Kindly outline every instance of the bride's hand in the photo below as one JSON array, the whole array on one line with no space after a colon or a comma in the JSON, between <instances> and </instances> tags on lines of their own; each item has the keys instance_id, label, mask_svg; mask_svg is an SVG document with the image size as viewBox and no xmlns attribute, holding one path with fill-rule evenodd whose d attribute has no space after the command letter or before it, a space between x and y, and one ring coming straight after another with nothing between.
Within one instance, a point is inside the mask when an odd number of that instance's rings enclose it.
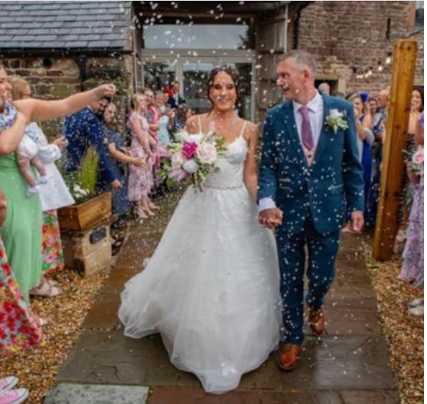
<instances>
[{"instance_id":1,"label":"bride's hand","mask_svg":"<svg viewBox=\"0 0 427 404\"><path fill-rule=\"evenodd\" d=\"M259 213L259 223L263 226L271 229L276 227L282 224L283 214L283 213L280 209L276 208L271 208L273 209L267 209Z\"/></svg>"}]
</instances>

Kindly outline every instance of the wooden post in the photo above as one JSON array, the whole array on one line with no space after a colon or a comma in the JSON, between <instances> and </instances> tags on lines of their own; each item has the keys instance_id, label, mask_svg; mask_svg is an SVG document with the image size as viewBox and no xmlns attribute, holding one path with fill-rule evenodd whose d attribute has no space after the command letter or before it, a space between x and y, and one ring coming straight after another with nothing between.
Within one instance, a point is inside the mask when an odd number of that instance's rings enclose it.
<instances>
[{"instance_id":1,"label":"wooden post","mask_svg":"<svg viewBox=\"0 0 427 404\"><path fill-rule=\"evenodd\" d=\"M391 258L394 241L398 230L398 222L397 222L402 185L403 173L406 168L402 151L406 149L406 139L410 108L410 103L413 85L417 51L417 42L411 39L398 41L395 45L394 49L392 83L390 92L389 109L386 131L386 140L383 154L380 195L373 248L373 258L382 262Z\"/></svg>"}]
</instances>

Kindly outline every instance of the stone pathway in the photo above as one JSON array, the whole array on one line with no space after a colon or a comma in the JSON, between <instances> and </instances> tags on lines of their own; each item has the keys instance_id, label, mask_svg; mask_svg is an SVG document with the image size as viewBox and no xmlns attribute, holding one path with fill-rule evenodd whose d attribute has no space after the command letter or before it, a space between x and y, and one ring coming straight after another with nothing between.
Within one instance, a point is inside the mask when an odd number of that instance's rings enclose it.
<instances>
[{"instance_id":1,"label":"stone pathway","mask_svg":"<svg viewBox=\"0 0 427 404\"><path fill-rule=\"evenodd\" d=\"M117 316L120 300L120 294L126 281L140 271L144 258L151 256L173 211L178 197L172 195L162 201L162 215L132 226L130 236L119 257L108 281L99 294L98 298L84 322L83 331L57 377L57 385L49 392L45 404L213 404L399 404L388 362L387 347L379 325L376 301L363 256L362 236L344 235L337 263L337 279L328 296L325 312L328 324L326 335L321 339L310 336L308 330L302 359L296 371L284 374L277 368L275 354L259 369L243 377L238 390L219 396L205 394L196 378L192 375L178 370L170 364L160 338L156 336L135 340L124 337Z\"/></svg>"}]
</instances>

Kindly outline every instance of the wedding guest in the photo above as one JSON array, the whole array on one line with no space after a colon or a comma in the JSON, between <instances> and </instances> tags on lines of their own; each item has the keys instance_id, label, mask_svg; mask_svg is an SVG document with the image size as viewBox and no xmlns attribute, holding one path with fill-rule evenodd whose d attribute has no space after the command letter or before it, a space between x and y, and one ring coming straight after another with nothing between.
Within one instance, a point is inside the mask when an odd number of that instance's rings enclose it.
<instances>
[{"instance_id":1,"label":"wedding guest","mask_svg":"<svg viewBox=\"0 0 427 404\"><path fill-rule=\"evenodd\" d=\"M96 116L103 108L107 99L105 96L100 99L91 101L88 106L73 114L68 116L64 120L63 133L68 142L67 151L64 167L64 171L68 174L78 171L84 156L90 146L95 148L99 157L99 162L98 175L108 182L114 191L122 187L121 183L114 175L110 162L107 157L104 145L104 129L102 124Z\"/></svg>"},{"instance_id":2,"label":"wedding guest","mask_svg":"<svg viewBox=\"0 0 427 404\"><path fill-rule=\"evenodd\" d=\"M131 149L131 156L142 159L148 164L142 167L130 166L129 179L129 186L128 197L130 202L135 202L136 206L135 215L140 219L144 219L155 214L151 211L156 207L149 198L149 194L153 186L153 174L152 169L155 157L151 149L149 142L149 125L146 117L147 109L147 104L146 97L141 94L135 94L132 98L132 112L129 118L128 125L132 134Z\"/></svg>"},{"instance_id":3,"label":"wedding guest","mask_svg":"<svg viewBox=\"0 0 427 404\"><path fill-rule=\"evenodd\" d=\"M409 218L409 214L413 199L414 187L408 176L406 169L403 174L403 180L402 191L400 197L400 205L398 218L399 228L393 248L395 253L401 253L404 247ZM424 94L422 90L418 88L414 88L412 92L411 101L411 107L406 138L406 151L411 152L415 152L417 145L415 134L420 117L424 109Z\"/></svg>"},{"instance_id":4,"label":"wedding guest","mask_svg":"<svg viewBox=\"0 0 427 404\"><path fill-rule=\"evenodd\" d=\"M93 101L107 96L112 96L115 91L114 85L107 84L90 91L73 95L63 100L47 101L28 99L16 101L10 107L18 110L17 118L11 127L0 134L0 187L3 191L8 202L8 215L0 231L8 259L23 296L28 302L30 289L38 285L42 275L42 257L40 252L42 247L42 211L39 197L27 198L25 194L26 190L26 183L20 175L17 167L15 151L24 133L27 122L41 121L59 118L79 110ZM0 96L11 102L11 88L6 71L1 67L0 72ZM42 319L38 319L39 323L43 323Z\"/></svg>"},{"instance_id":5,"label":"wedding guest","mask_svg":"<svg viewBox=\"0 0 427 404\"><path fill-rule=\"evenodd\" d=\"M147 107L146 118L149 125L149 140L151 149L155 157L153 165L153 187L152 191L156 194L160 185L160 178L159 174L160 164L159 136L159 117L160 117L153 91L148 88L146 88L142 91L146 98Z\"/></svg>"},{"instance_id":6,"label":"wedding guest","mask_svg":"<svg viewBox=\"0 0 427 404\"><path fill-rule=\"evenodd\" d=\"M28 398L29 394L28 390L23 388L17 389L15 387L19 381L15 376L4 377L4 378L0 379L0 404L20 404L24 402Z\"/></svg>"},{"instance_id":7,"label":"wedding guest","mask_svg":"<svg viewBox=\"0 0 427 404\"><path fill-rule=\"evenodd\" d=\"M327 95L330 95L331 93L330 85L326 82L324 82L320 84L318 88L321 92Z\"/></svg>"},{"instance_id":8,"label":"wedding guest","mask_svg":"<svg viewBox=\"0 0 427 404\"><path fill-rule=\"evenodd\" d=\"M42 331L35 317L30 311L26 301L22 295L18 284L13 274L9 263L7 257L1 237L0 238L0 317L2 318L0 332L0 356L9 354L33 347L37 346L42 340ZM0 188L0 228L2 227L7 215L7 201L4 194ZM5 384L0 382L0 387Z\"/></svg>"},{"instance_id":9,"label":"wedding guest","mask_svg":"<svg viewBox=\"0 0 427 404\"><path fill-rule=\"evenodd\" d=\"M169 130L174 113L170 108L166 107L165 102L165 97L163 92L159 91L155 93L155 100L159 114L159 143L164 146L168 146L171 142Z\"/></svg>"},{"instance_id":10,"label":"wedding guest","mask_svg":"<svg viewBox=\"0 0 427 404\"><path fill-rule=\"evenodd\" d=\"M113 192L113 198L112 202L113 214L118 218L127 214L129 210L128 190L125 167L125 164L130 164L139 167L144 167L148 165L140 158L130 156L129 150L125 148L123 137L113 129L114 122L117 109L115 103L109 103L105 109L103 115L105 143L106 144L109 161L115 176L124 187L114 190L111 189L110 183L101 178L98 184L99 189Z\"/></svg>"},{"instance_id":11,"label":"wedding guest","mask_svg":"<svg viewBox=\"0 0 427 404\"><path fill-rule=\"evenodd\" d=\"M187 121L192 115L192 111L190 107L186 104L181 104L177 109L177 110L173 119L173 122L171 130L172 135L175 135L179 132L184 129Z\"/></svg>"},{"instance_id":12,"label":"wedding guest","mask_svg":"<svg viewBox=\"0 0 427 404\"><path fill-rule=\"evenodd\" d=\"M362 97L358 92L349 96L348 100L353 104L358 138L358 142L359 154L363 169L364 186L365 206L365 224L369 216L367 209L371 184L372 160L372 156L371 147L374 141L374 137L370 128L373 126L369 116L366 112L365 106L363 102ZM351 229L347 226L343 231L348 231Z\"/></svg>"},{"instance_id":13,"label":"wedding guest","mask_svg":"<svg viewBox=\"0 0 427 404\"><path fill-rule=\"evenodd\" d=\"M410 213L408 230L406 235L407 239L403 255L403 263L401 272L398 278L403 281L411 283L420 290L424 290L424 179L423 168L420 173L414 172L410 164L408 164L408 176L411 182L415 184L415 188L413 202ZM410 314L418 316L423 316L424 312L424 303L423 299L417 299L411 303ZM416 132L418 140L423 148L424 132L424 116L422 113ZM417 153L424 153L420 145ZM421 165L424 166L423 157Z\"/></svg>"},{"instance_id":14,"label":"wedding guest","mask_svg":"<svg viewBox=\"0 0 427 404\"><path fill-rule=\"evenodd\" d=\"M378 97L378 112L382 114L384 120L388 117L389 92L389 89L384 89L379 92Z\"/></svg>"},{"instance_id":15,"label":"wedding guest","mask_svg":"<svg viewBox=\"0 0 427 404\"><path fill-rule=\"evenodd\" d=\"M40 194L43 216L42 239L43 274L51 275L64 269L64 258L58 219L57 210L62 207L71 205L75 203L61 175L55 164L62 156L62 150L66 147L67 143L63 137L54 140L50 145L42 129L34 122L26 126L25 133L38 147L38 157L45 167L49 181L40 188ZM30 84L24 79L17 77L11 78L13 100L31 99L32 90ZM55 282L43 276L42 280L38 286L30 290L30 294L34 295L52 297L59 295L61 291L57 286Z\"/></svg>"},{"instance_id":16,"label":"wedding guest","mask_svg":"<svg viewBox=\"0 0 427 404\"><path fill-rule=\"evenodd\" d=\"M168 103L171 109L177 109L179 105L184 104L186 103L185 99L180 95L180 85L178 81L174 81L171 85L171 94L168 100Z\"/></svg>"}]
</instances>

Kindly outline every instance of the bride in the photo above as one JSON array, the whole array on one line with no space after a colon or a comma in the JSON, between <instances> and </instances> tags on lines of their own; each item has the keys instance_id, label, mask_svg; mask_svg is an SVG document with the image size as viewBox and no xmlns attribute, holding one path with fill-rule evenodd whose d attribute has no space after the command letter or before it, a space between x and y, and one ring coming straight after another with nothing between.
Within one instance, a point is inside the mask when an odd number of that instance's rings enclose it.
<instances>
[{"instance_id":1,"label":"bride","mask_svg":"<svg viewBox=\"0 0 427 404\"><path fill-rule=\"evenodd\" d=\"M210 173L203 186L202 192L193 187L187 189L165 231L156 251L145 269L127 283L123 292L119 316L125 327L125 336L140 338L155 333L160 333L172 363L178 368L196 374L207 392L220 394L237 388L243 374L259 367L278 345L281 325L279 282L279 273L274 236L271 232L258 224L256 203L257 179L256 156L259 135L255 125L236 116L234 110L238 95L238 77L230 67L223 67L212 70L208 84L208 95L213 107L208 114L192 116L185 127L191 136L206 133L213 122L217 134L225 139L228 151L218 162L219 169Z\"/></svg>"}]
</instances>

